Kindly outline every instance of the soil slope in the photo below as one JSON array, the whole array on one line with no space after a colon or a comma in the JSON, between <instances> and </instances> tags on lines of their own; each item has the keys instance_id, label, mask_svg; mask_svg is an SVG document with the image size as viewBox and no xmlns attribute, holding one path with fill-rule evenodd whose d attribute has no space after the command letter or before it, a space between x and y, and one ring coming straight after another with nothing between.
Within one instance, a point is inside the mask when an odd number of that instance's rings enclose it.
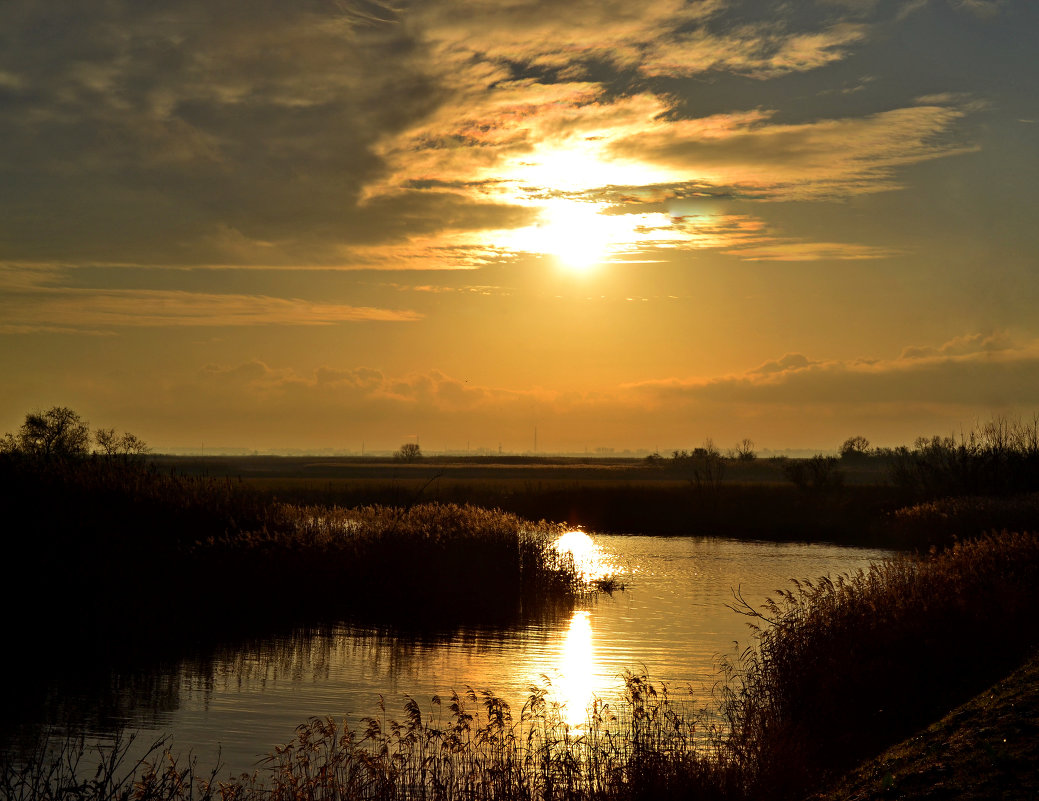
<instances>
[{"instance_id":1,"label":"soil slope","mask_svg":"<svg viewBox=\"0 0 1039 801\"><path fill-rule=\"evenodd\" d=\"M876 759L864 764L846 776L828 792L813 797L813 801L871 801L875 799L905 799L913 801L948 799L1039 801L1039 657L1038 653L1017 671L917 735L890 749Z\"/></svg>"}]
</instances>

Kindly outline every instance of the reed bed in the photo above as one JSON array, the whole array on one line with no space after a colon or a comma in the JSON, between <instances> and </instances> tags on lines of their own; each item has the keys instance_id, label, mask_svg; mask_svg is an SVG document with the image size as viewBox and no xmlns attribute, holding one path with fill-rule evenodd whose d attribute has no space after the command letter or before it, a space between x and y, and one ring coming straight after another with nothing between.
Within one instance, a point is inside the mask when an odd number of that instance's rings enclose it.
<instances>
[{"instance_id":1,"label":"reed bed","mask_svg":"<svg viewBox=\"0 0 1039 801\"><path fill-rule=\"evenodd\" d=\"M582 727L571 727L543 688L535 687L518 715L492 693L468 690L432 700L426 710L409 698L399 720L382 713L354 729L332 719L314 719L299 727L292 741L276 749L254 774L219 780L159 749L125 776L76 785L61 762L8 764L0 772L0 793L8 797L91 801L102 798L171 799L467 799L606 801L633 799L704 799L762 801L799 798L824 786L849 767L910 734L1009 671L1039 644L1039 623L1035 618L1039 589L1039 535L1001 533L958 544L945 552L887 560L854 574L796 582L758 609L734 595L734 609L748 615L756 633L753 646L731 658L707 704L673 694L644 675L627 675L625 698L613 707L597 702ZM105 795L94 788L118 787L121 794Z\"/></svg>"},{"instance_id":2,"label":"reed bed","mask_svg":"<svg viewBox=\"0 0 1039 801\"><path fill-rule=\"evenodd\" d=\"M378 623L448 628L482 622L507 623L569 606L586 591L572 567L550 547L565 527L468 505L431 503L400 507L367 506L349 510L333 506L298 506L279 502L239 481L164 473L144 463L100 458L44 461L0 454L0 497L12 508L29 510L5 542L5 557L0 565L0 599L23 610L13 622L23 636L33 636L43 622L20 600L27 593L47 593L51 606L78 610L69 628L89 640L134 626L161 639L190 622L194 633L210 624L226 632L258 621L310 623L362 616Z\"/></svg>"},{"instance_id":3,"label":"reed bed","mask_svg":"<svg viewBox=\"0 0 1039 801\"><path fill-rule=\"evenodd\" d=\"M852 575L798 582L756 610L737 595L734 607L749 616L757 632L757 645L729 663L723 708L734 729L728 743L751 798L786 799L807 787L814 787L935 719L1017 666L1039 643L1039 535L1003 532L956 544L949 549L922 557L903 556L881 562Z\"/></svg>"},{"instance_id":4,"label":"reed bed","mask_svg":"<svg viewBox=\"0 0 1039 801\"><path fill-rule=\"evenodd\" d=\"M281 605L334 605L341 609L394 618L399 625L433 623L442 615L471 621L482 615L513 617L573 602L587 593L570 559L556 552L552 544L567 528L558 524L526 521L508 513L466 505L430 503L407 508L372 506L350 509L274 504L268 511L269 518L263 528L230 538L212 538L194 543L189 553L217 586L230 571L239 571L278 597ZM232 584L231 604L236 595Z\"/></svg>"}]
</instances>

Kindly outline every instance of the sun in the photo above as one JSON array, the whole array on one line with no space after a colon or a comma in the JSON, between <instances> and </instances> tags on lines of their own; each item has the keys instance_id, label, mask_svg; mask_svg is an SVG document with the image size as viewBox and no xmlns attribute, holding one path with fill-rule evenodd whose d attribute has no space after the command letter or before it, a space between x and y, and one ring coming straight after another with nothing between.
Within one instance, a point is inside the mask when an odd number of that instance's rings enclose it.
<instances>
[{"instance_id":1,"label":"sun","mask_svg":"<svg viewBox=\"0 0 1039 801\"><path fill-rule=\"evenodd\" d=\"M631 245L636 237L630 215L616 215L605 213L606 204L570 199L553 199L540 203L539 224L517 231L514 243L523 250L554 257L561 267L574 272L583 273L612 260L623 250Z\"/></svg>"},{"instance_id":2,"label":"sun","mask_svg":"<svg viewBox=\"0 0 1039 801\"><path fill-rule=\"evenodd\" d=\"M540 241L538 249L542 252L554 256L563 267L578 272L586 272L611 257L614 237L610 218L600 213L593 204L574 201L552 201L543 211L542 222L538 227Z\"/></svg>"}]
</instances>

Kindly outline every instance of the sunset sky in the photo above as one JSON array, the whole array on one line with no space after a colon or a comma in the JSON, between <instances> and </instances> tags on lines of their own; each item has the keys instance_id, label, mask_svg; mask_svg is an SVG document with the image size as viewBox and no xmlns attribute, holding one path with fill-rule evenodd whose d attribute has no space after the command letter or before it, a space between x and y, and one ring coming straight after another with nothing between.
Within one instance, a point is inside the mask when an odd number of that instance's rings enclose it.
<instances>
[{"instance_id":1,"label":"sunset sky","mask_svg":"<svg viewBox=\"0 0 1039 801\"><path fill-rule=\"evenodd\" d=\"M535 426L539 451L692 448L710 436L722 450L749 436L761 448L832 449L853 433L888 445L963 429L996 413L1031 417L1039 405L1039 7L1035 0L398 0L166 0L4 1L0 15L0 433L17 429L27 411L70 405L93 425L133 431L154 448L387 449L418 439L424 450L532 450Z\"/></svg>"}]
</instances>

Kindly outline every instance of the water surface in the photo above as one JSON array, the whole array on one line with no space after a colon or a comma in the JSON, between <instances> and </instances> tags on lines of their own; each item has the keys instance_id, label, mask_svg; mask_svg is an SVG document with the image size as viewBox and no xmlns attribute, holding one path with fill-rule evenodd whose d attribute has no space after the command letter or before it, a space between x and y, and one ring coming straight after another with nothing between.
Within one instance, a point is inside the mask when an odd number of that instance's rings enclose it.
<instances>
[{"instance_id":1,"label":"water surface","mask_svg":"<svg viewBox=\"0 0 1039 801\"><path fill-rule=\"evenodd\" d=\"M702 538L595 535L593 552L583 534L575 538L577 555L593 574L615 573L627 590L598 598L569 613L511 630L455 632L451 639L388 635L347 625L262 639L209 652L204 658L188 657L140 674L101 674L88 681L63 681L46 692L38 723L59 729L61 719L77 719L91 738L105 738L120 724L141 731L140 742L171 733L177 751L194 753L205 767L220 758L229 772L252 771L260 756L290 739L296 726L311 716L361 717L384 714L401 719L405 693L428 709L430 696L468 688L493 690L519 709L533 684L551 683L549 698L566 706L568 719L575 724L583 722L585 706L593 696L612 701L619 697L624 670L646 671L652 679L706 693L715 681L719 658L753 642L746 618L729 609L735 588L756 607L777 590L790 588L790 578L814 578L860 569L889 552L815 544L768 543Z\"/></svg>"}]
</instances>

